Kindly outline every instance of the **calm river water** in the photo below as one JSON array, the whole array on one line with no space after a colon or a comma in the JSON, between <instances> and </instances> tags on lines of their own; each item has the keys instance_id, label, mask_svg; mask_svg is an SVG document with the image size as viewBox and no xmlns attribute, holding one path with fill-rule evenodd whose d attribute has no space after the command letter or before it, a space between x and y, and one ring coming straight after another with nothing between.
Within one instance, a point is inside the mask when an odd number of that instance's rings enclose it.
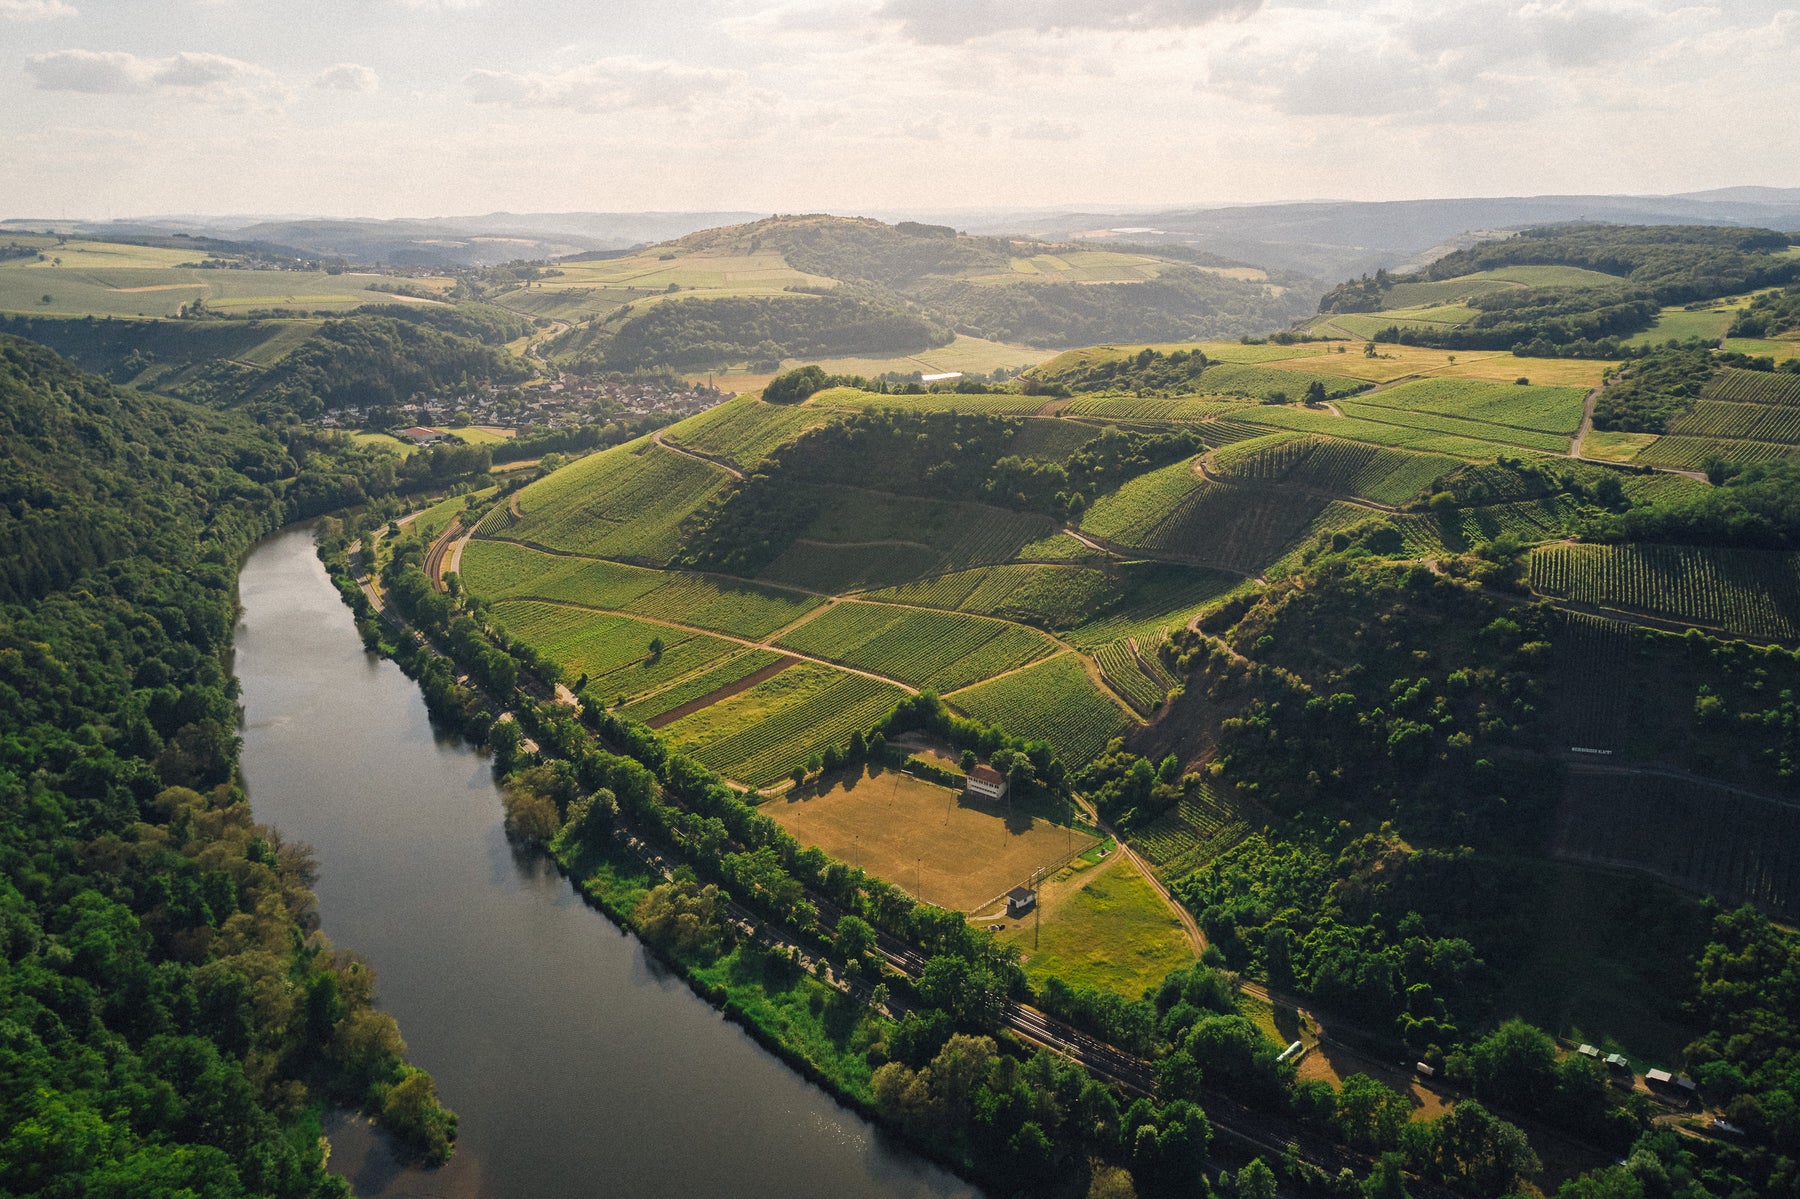
<instances>
[{"instance_id":1,"label":"calm river water","mask_svg":"<svg viewBox=\"0 0 1800 1199\"><path fill-rule=\"evenodd\" d=\"M250 554L239 578L244 613L235 644L246 717L243 763L258 818L315 847L321 868L318 887L324 930L375 965L381 1006L398 1017L415 1062L429 1069L461 1119L460 1145L451 1165L435 1172L400 1168L361 1121L343 1118L332 1125L333 1162L362 1195L544 1198L560 1196L974 1196L968 1185L908 1152L793 1073L658 967L637 942L582 903L551 866L513 853L501 831L499 798L486 760L463 744L433 734L417 687L392 664L363 652L351 618L315 555L309 529L273 535Z\"/></svg>"}]
</instances>

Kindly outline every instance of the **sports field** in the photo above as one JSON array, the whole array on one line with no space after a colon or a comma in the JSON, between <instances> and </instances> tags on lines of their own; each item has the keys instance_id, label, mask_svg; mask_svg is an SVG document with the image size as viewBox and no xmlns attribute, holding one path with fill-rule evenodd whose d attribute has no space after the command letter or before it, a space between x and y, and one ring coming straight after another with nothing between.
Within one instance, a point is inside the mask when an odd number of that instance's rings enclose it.
<instances>
[{"instance_id":1,"label":"sports field","mask_svg":"<svg viewBox=\"0 0 1800 1199\"><path fill-rule=\"evenodd\" d=\"M802 842L897 885L931 904L970 912L1029 879L1035 869L1048 868L1098 843L1092 835L1033 814L967 799L961 793L889 768L846 776L822 792L812 785L763 803L762 809Z\"/></svg>"}]
</instances>

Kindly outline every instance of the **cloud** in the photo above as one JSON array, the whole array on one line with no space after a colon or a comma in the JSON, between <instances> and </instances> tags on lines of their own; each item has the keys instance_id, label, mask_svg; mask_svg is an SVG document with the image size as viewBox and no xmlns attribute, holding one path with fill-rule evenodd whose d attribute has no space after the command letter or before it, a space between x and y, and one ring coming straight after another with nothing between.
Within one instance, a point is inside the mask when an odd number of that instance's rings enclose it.
<instances>
[{"instance_id":1,"label":"cloud","mask_svg":"<svg viewBox=\"0 0 1800 1199\"><path fill-rule=\"evenodd\" d=\"M0 0L0 19L18 21L32 21L77 16L79 10L61 0Z\"/></svg>"},{"instance_id":2,"label":"cloud","mask_svg":"<svg viewBox=\"0 0 1800 1199\"><path fill-rule=\"evenodd\" d=\"M585 112L609 112L630 109L686 109L700 96L725 91L743 79L742 72L689 66L668 61L650 61L631 56L609 58L557 72L517 73L478 69L463 78L472 102L523 108L565 108Z\"/></svg>"},{"instance_id":3,"label":"cloud","mask_svg":"<svg viewBox=\"0 0 1800 1199\"><path fill-rule=\"evenodd\" d=\"M998 33L1019 31L1050 32L1081 30L1119 31L1186 28L1226 19L1238 19L1252 15L1262 7L1262 0L1125 0L1124 4L1090 0L885 0L875 14L878 19L897 23L903 35L917 42L939 45L957 44Z\"/></svg>"},{"instance_id":4,"label":"cloud","mask_svg":"<svg viewBox=\"0 0 1800 1199\"><path fill-rule=\"evenodd\" d=\"M35 54L26 60L26 70L40 90L106 94L138 94L162 92L214 98L241 95L246 88L266 86L273 82L268 72L255 64L212 53L183 52L159 59L149 59L125 52L72 49Z\"/></svg>"},{"instance_id":5,"label":"cloud","mask_svg":"<svg viewBox=\"0 0 1800 1199\"><path fill-rule=\"evenodd\" d=\"M341 63L325 69L315 80L314 86L321 89L361 93L373 93L379 89L379 77L373 69L359 64Z\"/></svg>"},{"instance_id":6,"label":"cloud","mask_svg":"<svg viewBox=\"0 0 1800 1199\"><path fill-rule=\"evenodd\" d=\"M1016 140L1067 141L1079 138L1084 130L1076 123L1041 119L1013 128L1012 137Z\"/></svg>"}]
</instances>

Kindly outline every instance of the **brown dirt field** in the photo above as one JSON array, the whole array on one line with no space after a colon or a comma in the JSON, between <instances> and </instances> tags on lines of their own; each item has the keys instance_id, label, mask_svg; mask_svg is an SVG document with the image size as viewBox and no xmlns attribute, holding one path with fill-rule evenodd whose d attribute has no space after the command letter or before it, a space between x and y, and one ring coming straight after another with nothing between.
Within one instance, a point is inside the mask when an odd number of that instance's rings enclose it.
<instances>
[{"instance_id":1,"label":"brown dirt field","mask_svg":"<svg viewBox=\"0 0 1800 1199\"><path fill-rule=\"evenodd\" d=\"M785 657L736 681L689 701L655 717L646 722L649 728L659 729L684 717L747 690L798 663L801 659Z\"/></svg>"},{"instance_id":2,"label":"brown dirt field","mask_svg":"<svg viewBox=\"0 0 1800 1199\"><path fill-rule=\"evenodd\" d=\"M823 792L810 785L765 802L761 808L804 844L815 845L834 858L853 864L936 905L969 912L1029 878L1034 869L1051 865L1094 843L1094 838L1039 819L967 799L960 793L889 768L841 778Z\"/></svg>"}]
</instances>

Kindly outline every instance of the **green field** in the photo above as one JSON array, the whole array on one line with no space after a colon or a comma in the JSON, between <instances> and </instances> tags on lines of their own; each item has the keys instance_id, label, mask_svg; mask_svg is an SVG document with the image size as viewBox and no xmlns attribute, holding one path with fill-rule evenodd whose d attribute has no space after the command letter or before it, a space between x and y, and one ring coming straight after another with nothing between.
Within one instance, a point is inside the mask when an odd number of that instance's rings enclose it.
<instances>
[{"instance_id":1,"label":"green field","mask_svg":"<svg viewBox=\"0 0 1800 1199\"><path fill-rule=\"evenodd\" d=\"M1772 358L1777 365L1800 358L1800 340L1786 339L1763 339L1727 338L1721 347L1727 351Z\"/></svg>"},{"instance_id":2,"label":"green field","mask_svg":"<svg viewBox=\"0 0 1800 1199\"><path fill-rule=\"evenodd\" d=\"M1587 287L1615 285L1621 282L1620 277L1568 266L1516 265L1439 281L1399 282L1383 295L1388 309L1455 303L1472 297L1525 287Z\"/></svg>"},{"instance_id":3,"label":"green field","mask_svg":"<svg viewBox=\"0 0 1800 1199\"><path fill-rule=\"evenodd\" d=\"M1712 627L1750 638L1793 641L1800 616L1800 556L1780 551L1739 550L1648 544L1644 545L1559 545L1540 548L1529 557L1532 589L1579 603L1626 610L1683 623Z\"/></svg>"},{"instance_id":4,"label":"green field","mask_svg":"<svg viewBox=\"0 0 1800 1199\"><path fill-rule=\"evenodd\" d=\"M956 613L847 601L834 606L784 635L777 644L799 652L902 681L916 687L949 692L1056 653L1058 646L1042 634L1016 624Z\"/></svg>"},{"instance_id":5,"label":"green field","mask_svg":"<svg viewBox=\"0 0 1800 1199\"><path fill-rule=\"evenodd\" d=\"M1408 383L1360 397L1358 403L1461 418L1469 420L1572 437L1581 424L1586 396L1584 389L1547 387L1440 378Z\"/></svg>"},{"instance_id":6,"label":"green field","mask_svg":"<svg viewBox=\"0 0 1800 1199\"><path fill-rule=\"evenodd\" d=\"M507 530L507 537L561 551L632 560L648 565L664 565L681 549L680 523L724 487L729 477L723 470L641 439L588 457L526 487L517 496L524 517Z\"/></svg>"},{"instance_id":7,"label":"green field","mask_svg":"<svg viewBox=\"0 0 1800 1199\"><path fill-rule=\"evenodd\" d=\"M1665 308L1651 328L1624 340L1624 344L1631 346L1661 343L1672 340L1686 341L1692 339L1710 341L1723 336L1735 317L1735 308L1726 306L1724 301L1705 309L1690 311L1680 307Z\"/></svg>"},{"instance_id":8,"label":"green field","mask_svg":"<svg viewBox=\"0 0 1800 1199\"><path fill-rule=\"evenodd\" d=\"M200 250L170 250L110 243L72 241L43 251L63 265L24 259L0 260L0 310L54 316L172 317L184 306L203 298L207 306L227 313L268 307L343 312L369 303L425 303L381 289L400 285L433 287L448 285L448 280L414 279L371 273L340 273L235 269L202 269L181 263L196 263L206 255Z\"/></svg>"},{"instance_id":9,"label":"green field","mask_svg":"<svg viewBox=\"0 0 1800 1199\"><path fill-rule=\"evenodd\" d=\"M1037 982L1055 976L1074 988L1102 988L1136 1000L1158 985L1171 970L1190 965L1196 958L1181 923L1129 860L1121 860L1103 869L1093 866L1067 872L1076 885L1090 871L1094 876L1070 894L1055 902L1040 922L1020 921L999 934L1001 940L1019 946L1026 975ZM1047 885L1054 887L1062 875Z\"/></svg>"},{"instance_id":10,"label":"green field","mask_svg":"<svg viewBox=\"0 0 1800 1199\"><path fill-rule=\"evenodd\" d=\"M1062 654L1023 670L947 696L952 704L979 719L999 726L1012 735L1048 741L1070 766L1085 763L1101 752L1110 738L1123 732L1130 722L1125 713L1090 680L1074 655Z\"/></svg>"}]
</instances>

